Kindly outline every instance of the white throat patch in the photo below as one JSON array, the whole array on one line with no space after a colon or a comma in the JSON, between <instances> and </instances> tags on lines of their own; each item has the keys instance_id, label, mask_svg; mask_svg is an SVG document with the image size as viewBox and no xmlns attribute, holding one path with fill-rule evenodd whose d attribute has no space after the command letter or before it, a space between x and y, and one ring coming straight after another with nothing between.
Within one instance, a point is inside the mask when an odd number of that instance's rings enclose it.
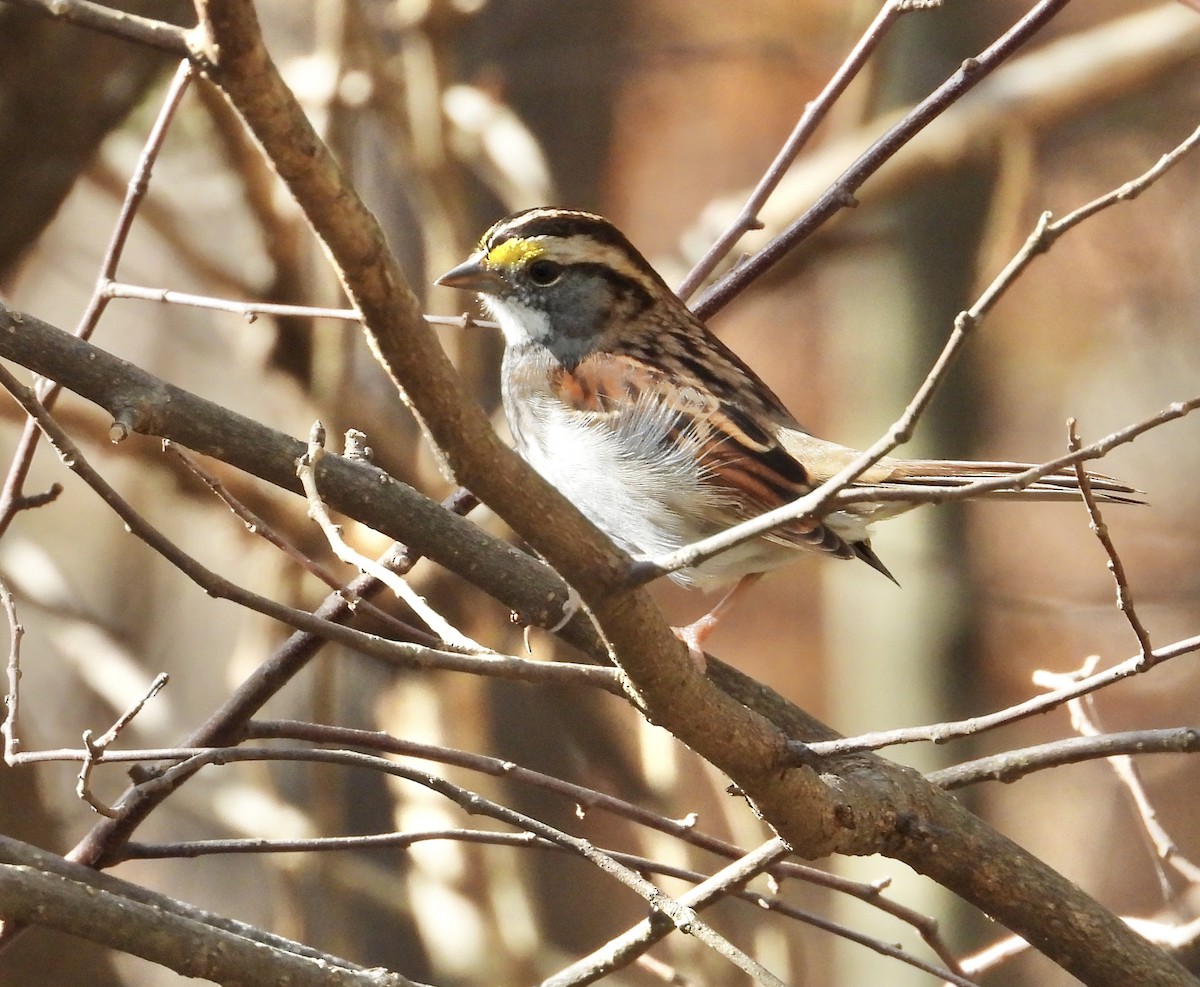
<instances>
[{"instance_id":1,"label":"white throat patch","mask_svg":"<svg viewBox=\"0 0 1200 987\"><path fill-rule=\"evenodd\" d=\"M507 345L511 347L531 342L544 342L550 335L550 321L546 313L510 299L502 299L492 295L480 294L480 298L484 306L500 325Z\"/></svg>"}]
</instances>

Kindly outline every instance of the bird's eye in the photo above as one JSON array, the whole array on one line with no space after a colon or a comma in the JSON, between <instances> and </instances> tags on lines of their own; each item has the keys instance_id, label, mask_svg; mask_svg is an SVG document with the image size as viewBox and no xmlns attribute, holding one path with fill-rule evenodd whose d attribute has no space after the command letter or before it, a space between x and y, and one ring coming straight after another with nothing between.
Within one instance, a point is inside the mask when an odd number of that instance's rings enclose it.
<instances>
[{"instance_id":1,"label":"bird's eye","mask_svg":"<svg viewBox=\"0 0 1200 987\"><path fill-rule=\"evenodd\" d=\"M540 259L531 263L527 270L530 280L540 286L549 286L559 279L563 270L563 266L555 261Z\"/></svg>"}]
</instances>

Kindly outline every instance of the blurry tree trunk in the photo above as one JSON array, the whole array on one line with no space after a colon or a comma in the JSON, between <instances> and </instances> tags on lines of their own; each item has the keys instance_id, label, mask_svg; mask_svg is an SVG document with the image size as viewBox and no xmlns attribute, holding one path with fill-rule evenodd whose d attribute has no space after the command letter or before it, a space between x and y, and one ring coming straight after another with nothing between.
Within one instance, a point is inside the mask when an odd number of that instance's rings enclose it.
<instances>
[{"instance_id":1,"label":"blurry tree trunk","mask_svg":"<svg viewBox=\"0 0 1200 987\"><path fill-rule=\"evenodd\" d=\"M163 53L77 28L67 28L42 14L6 5L0 9L0 145L4 150L4 181L0 191L0 286L9 281L21 257L32 246L82 172L91 163L102 140L129 114L164 68L169 68L172 60ZM182 24L191 14L191 5L183 0L127 0L108 5Z\"/></svg>"}]
</instances>

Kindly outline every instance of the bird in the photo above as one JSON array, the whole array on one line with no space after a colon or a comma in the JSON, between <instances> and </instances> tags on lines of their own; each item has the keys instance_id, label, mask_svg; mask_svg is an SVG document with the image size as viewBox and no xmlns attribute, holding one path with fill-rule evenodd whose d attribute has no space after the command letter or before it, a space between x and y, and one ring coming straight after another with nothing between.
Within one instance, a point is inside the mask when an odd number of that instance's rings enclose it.
<instances>
[{"instance_id":1,"label":"bird","mask_svg":"<svg viewBox=\"0 0 1200 987\"><path fill-rule=\"evenodd\" d=\"M539 207L514 213L490 226L468 258L436 280L438 285L473 291L503 332L505 346L501 370L501 398L514 443L522 457L615 543L634 557L653 560L804 496L859 457L860 451L813 435L797 421L770 387L695 315L616 226L597 214L574 209ZM707 591L733 585L735 589L705 616L680 632L694 654L735 595L764 573L808 553L861 561L896 582L870 545L870 525L919 506L902 496L936 487L961 487L983 479L1014 476L1032 467L1023 463L883 458L851 484L899 493L901 498L845 504L821 517L802 517L693 566L670 573L676 583ZM1073 469L1050 474L1020 489L980 491L979 499L1062 500L1080 497L1078 476ZM1106 475L1088 474L1099 501L1140 502L1138 491Z\"/></svg>"}]
</instances>

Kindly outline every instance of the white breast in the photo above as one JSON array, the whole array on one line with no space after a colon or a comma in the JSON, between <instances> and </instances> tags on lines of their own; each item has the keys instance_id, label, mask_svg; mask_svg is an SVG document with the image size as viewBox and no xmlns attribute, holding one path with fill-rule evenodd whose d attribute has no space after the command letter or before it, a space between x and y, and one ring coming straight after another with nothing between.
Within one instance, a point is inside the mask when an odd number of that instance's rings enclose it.
<instances>
[{"instance_id":1,"label":"white breast","mask_svg":"<svg viewBox=\"0 0 1200 987\"><path fill-rule=\"evenodd\" d=\"M675 437L676 414L651 400L640 400L620 414L601 415L570 409L551 394L527 395L515 403L506 392L505 407L518 450L528 462L622 548L636 556L656 557L718 532L724 525L713 519L731 516L727 498L717 487L704 483L694 446L704 438L690 432ZM755 540L701 566L673 575L678 582L708 589L731 582L749 572L762 571L794 558L794 552L769 543Z\"/></svg>"}]
</instances>

